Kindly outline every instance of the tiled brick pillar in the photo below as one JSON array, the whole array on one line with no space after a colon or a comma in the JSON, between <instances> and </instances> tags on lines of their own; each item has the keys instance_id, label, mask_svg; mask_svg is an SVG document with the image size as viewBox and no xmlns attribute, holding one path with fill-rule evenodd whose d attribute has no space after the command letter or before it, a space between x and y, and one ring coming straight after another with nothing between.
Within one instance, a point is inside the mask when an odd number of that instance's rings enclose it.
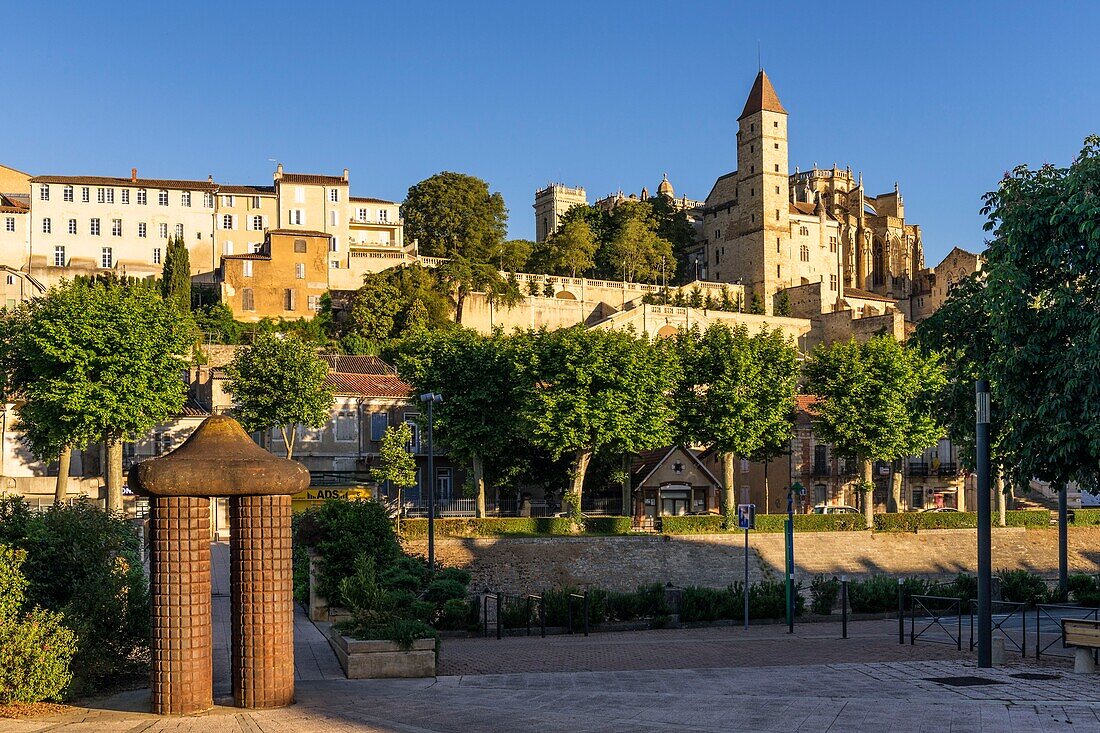
<instances>
[{"instance_id":1,"label":"tiled brick pillar","mask_svg":"<svg viewBox=\"0 0 1100 733\"><path fill-rule=\"evenodd\" d=\"M291 497L287 495L230 497L231 546L232 685L235 705L247 708L270 708L293 704L294 698L293 617L291 526Z\"/></svg>"},{"instance_id":2,"label":"tiled brick pillar","mask_svg":"<svg viewBox=\"0 0 1100 733\"><path fill-rule=\"evenodd\" d=\"M209 499L193 497L153 497L151 504L151 551L150 560L152 607L152 705L154 713L180 715L206 710L213 706L212 676L211 570L209 517L210 513Z\"/></svg>"}]
</instances>

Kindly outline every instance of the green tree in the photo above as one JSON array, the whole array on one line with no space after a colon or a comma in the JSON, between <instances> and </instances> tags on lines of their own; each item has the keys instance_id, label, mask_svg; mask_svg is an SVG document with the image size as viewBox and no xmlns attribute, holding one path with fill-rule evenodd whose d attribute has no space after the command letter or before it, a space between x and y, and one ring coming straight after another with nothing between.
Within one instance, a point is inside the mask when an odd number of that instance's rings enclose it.
<instances>
[{"instance_id":1,"label":"green tree","mask_svg":"<svg viewBox=\"0 0 1100 733\"><path fill-rule=\"evenodd\" d=\"M754 291L751 296L747 313L758 315L765 315L764 303L763 300L759 294Z\"/></svg>"},{"instance_id":2,"label":"green tree","mask_svg":"<svg viewBox=\"0 0 1100 733\"><path fill-rule=\"evenodd\" d=\"M435 273L417 264L366 275L362 286L353 296L342 314L332 313L330 306L327 318L329 333L346 353L362 353L377 354L409 331L450 327L450 303Z\"/></svg>"},{"instance_id":3,"label":"green tree","mask_svg":"<svg viewBox=\"0 0 1100 733\"><path fill-rule=\"evenodd\" d=\"M990 315L984 276L980 273L975 273L963 279L953 287L943 305L933 314L919 323L912 343L929 356L940 354L947 378L943 388L935 397L935 414L940 416L962 464L975 469L975 380L987 376L987 366L993 358L993 339L990 329ZM991 400L991 454L995 465L1000 466L1003 452L1003 425L1005 417L1000 400ZM997 470L998 510L1003 520L1006 504L1004 471ZM991 391L1000 393L1001 387L991 380Z\"/></svg>"},{"instance_id":4,"label":"green tree","mask_svg":"<svg viewBox=\"0 0 1100 733\"><path fill-rule=\"evenodd\" d=\"M876 460L890 461L921 452L942 437L944 431L931 412L934 396L944 387L945 375L938 358L925 356L915 347L903 345L885 334L860 345L854 340L816 347L805 365L806 392L820 398L814 407L815 432L824 441L832 444L839 455L860 460L864 510L868 528L873 527L872 462ZM892 498L896 507L900 497L900 473L896 473Z\"/></svg>"},{"instance_id":5,"label":"green tree","mask_svg":"<svg viewBox=\"0 0 1100 733\"><path fill-rule=\"evenodd\" d=\"M188 250L181 236L174 236L169 240L163 265L161 284L161 294L165 301L172 303L182 312L187 313L191 310L191 276Z\"/></svg>"},{"instance_id":6,"label":"green tree","mask_svg":"<svg viewBox=\"0 0 1100 733\"><path fill-rule=\"evenodd\" d=\"M578 273L582 276L595 266L594 258L598 245L594 232L588 222L580 218L563 223L545 242L537 244L532 256L532 269L540 273L577 277Z\"/></svg>"},{"instance_id":7,"label":"green tree","mask_svg":"<svg viewBox=\"0 0 1100 733\"><path fill-rule=\"evenodd\" d=\"M746 327L715 323L701 333L697 330L679 332L675 342L682 368L680 380L673 395L677 436L682 443L707 445L723 456L723 511L730 516L736 503L737 480L739 472L735 471L735 458L764 459L780 454L789 445L793 428L792 417L799 374L798 355L795 346L778 331L764 330L750 337Z\"/></svg>"},{"instance_id":8,"label":"green tree","mask_svg":"<svg viewBox=\"0 0 1100 733\"><path fill-rule=\"evenodd\" d=\"M659 194L649 199L653 217L656 222L656 234L670 243L676 266L674 276L669 279L678 283L688 282L694 274L694 270L686 254L696 246L696 233L685 211L671 198L663 194Z\"/></svg>"},{"instance_id":9,"label":"green tree","mask_svg":"<svg viewBox=\"0 0 1100 733\"><path fill-rule=\"evenodd\" d=\"M485 293L490 303L511 307L523 300L523 296L515 282L502 277L499 270L492 264L472 261L465 257L456 255L439 267L437 274L438 279L453 304L456 323L461 324L464 305L467 297L473 292Z\"/></svg>"},{"instance_id":10,"label":"green tree","mask_svg":"<svg viewBox=\"0 0 1100 733\"><path fill-rule=\"evenodd\" d=\"M549 332L541 331L517 337L518 363L532 388L521 413L533 444L547 450L553 458L571 455L572 496L579 503L587 469L594 453L604 451L614 454L635 453L667 444L672 438L671 423L672 414L667 396L676 382L678 367L674 352L665 344L626 332L576 327Z\"/></svg>"},{"instance_id":11,"label":"green tree","mask_svg":"<svg viewBox=\"0 0 1100 733\"><path fill-rule=\"evenodd\" d=\"M434 433L443 451L453 458L470 464L475 488L477 517L484 516L486 509L486 466L504 471L517 453L522 430L517 420L527 390L526 382L517 368L514 352L508 339L498 334L487 338L465 328L425 335L411 345L398 361L397 368L402 377L410 383L418 394L432 392L442 394L445 400L434 409Z\"/></svg>"},{"instance_id":12,"label":"green tree","mask_svg":"<svg viewBox=\"0 0 1100 733\"><path fill-rule=\"evenodd\" d=\"M453 257L460 256L477 263L495 262L506 233L507 215L504 200L500 193L490 193L487 182L472 176L450 172L441 172L410 187L401 208L407 238L418 240L421 254L433 257Z\"/></svg>"},{"instance_id":13,"label":"green tree","mask_svg":"<svg viewBox=\"0 0 1100 733\"><path fill-rule=\"evenodd\" d=\"M334 389L326 383L328 367L311 346L300 339L260 333L250 346L238 350L227 369L228 377L226 389L235 400L234 415L249 432L279 429L288 457L292 459L298 425L321 428L329 421Z\"/></svg>"},{"instance_id":14,"label":"green tree","mask_svg":"<svg viewBox=\"0 0 1100 733\"><path fill-rule=\"evenodd\" d=\"M107 448L106 480L109 510L122 510L122 440L142 436L182 407L187 387L180 375L188 366L184 356L192 348L193 323L188 315L163 299L153 283L81 279L51 288L45 296L23 303L7 322L1 357L11 390L23 398L18 410L20 427L33 454L48 462L67 450L102 438Z\"/></svg>"},{"instance_id":15,"label":"green tree","mask_svg":"<svg viewBox=\"0 0 1100 733\"><path fill-rule=\"evenodd\" d=\"M399 424L388 426L383 434L379 452L379 465L371 471L372 478L379 482L389 482L395 490L398 509L397 517L399 522L403 490L417 485L415 457L408 450L413 438L411 426L405 421Z\"/></svg>"},{"instance_id":16,"label":"green tree","mask_svg":"<svg viewBox=\"0 0 1100 733\"><path fill-rule=\"evenodd\" d=\"M525 271L529 260L536 245L533 241L518 239L504 240L500 247L498 262L500 269L504 271L515 272Z\"/></svg>"},{"instance_id":17,"label":"green tree","mask_svg":"<svg viewBox=\"0 0 1100 733\"><path fill-rule=\"evenodd\" d=\"M774 308L774 313L776 316L787 317L791 316L791 307L789 295L786 291L781 291L776 296Z\"/></svg>"},{"instance_id":18,"label":"green tree","mask_svg":"<svg viewBox=\"0 0 1100 733\"><path fill-rule=\"evenodd\" d=\"M630 281L657 281L664 266L670 266L674 261L671 244L657 235L651 220L637 217L631 217L623 221L615 236L602 251L605 270L610 273L617 271L618 277Z\"/></svg>"}]
</instances>

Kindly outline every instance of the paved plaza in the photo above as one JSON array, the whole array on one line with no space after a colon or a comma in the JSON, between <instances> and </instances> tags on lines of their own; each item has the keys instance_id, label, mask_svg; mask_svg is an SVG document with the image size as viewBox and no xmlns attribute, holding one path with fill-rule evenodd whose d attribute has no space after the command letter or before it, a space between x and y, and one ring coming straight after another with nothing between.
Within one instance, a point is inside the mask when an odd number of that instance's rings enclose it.
<instances>
[{"instance_id":1,"label":"paved plaza","mask_svg":"<svg viewBox=\"0 0 1100 733\"><path fill-rule=\"evenodd\" d=\"M782 625L710 628L505 639L445 639L438 678L431 680L345 680L321 633L299 609L295 622L297 705L277 710L244 711L231 707L228 671L228 564L225 544L214 547L215 694L218 707L208 713L184 718L161 718L148 714L149 690L126 692L53 717L0 721L0 731L16 733L139 733L163 731L206 733L288 733L292 731L371 731L395 733L529 731L556 733L651 731L931 731L1100 731L1100 677L1073 675L1068 657L1045 659L1042 665L1010 653L1007 667L977 671L971 655L944 644L898 645L896 621L853 621L849 640L841 638L839 623L801 624L791 636ZM970 678L971 686L957 686L935 679Z\"/></svg>"}]
</instances>

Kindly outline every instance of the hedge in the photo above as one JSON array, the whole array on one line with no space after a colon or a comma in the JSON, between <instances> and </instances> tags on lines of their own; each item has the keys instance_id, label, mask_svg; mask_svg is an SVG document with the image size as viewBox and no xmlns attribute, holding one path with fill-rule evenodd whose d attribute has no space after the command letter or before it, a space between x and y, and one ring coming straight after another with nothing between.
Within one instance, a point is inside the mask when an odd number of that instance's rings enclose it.
<instances>
[{"instance_id":1,"label":"hedge","mask_svg":"<svg viewBox=\"0 0 1100 733\"><path fill-rule=\"evenodd\" d=\"M576 534L570 518L549 517L545 518L527 517L509 517L459 518L450 517L435 519L435 534L439 537L492 537L510 535L567 535ZM428 531L428 519L403 519L400 524L400 535L406 539L426 539ZM631 519L624 517L627 522Z\"/></svg>"},{"instance_id":2,"label":"hedge","mask_svg":"<svg viewBox=\"0 0 1100 733\"><path fill-rule=\"evenodd\" d=\"M1074 510L1074 515L1073 524L1076 526L1095 526L1100 525L1100 509L1094 508L1084 508Z\"/></svg>"},{"instance_id":3,"label":"hedge","mask_svg":"<svg viewBox=\"0 0 1100 733\"><path fill-rule=\"evenodd\" d=\"M706 515L671 516L662 517L663 532L672 535L703 534L715 534L741 531L734 527L730 529L723 528L724 516L711 514ZM802 514L794 516L794 527L796 531L840 531L861 530L865 528L865 520L862 515L852 514ZM756 515L756 532L776 533L784 531L785 514Z\"/></svg>"},{"instance_id":4,"label":"hedge","mask_svg":"<svg viewBox=\"0 0 1100 733\"><path fill-rule=\"evenodd\" d=\"M921 529L976 528L978 516L973 512L907 512L903 513L879 513L874 516L875 531L891 531L914 532ZM861 514L805 514L793 516L795 531L859 531L865 529L865 517ZM727 529L723 527L724 517L712 514L669 517L662 517L663 532L672 535L701 534L717 534L740 531L735 528ZM1013 510L1006 512L1006 525L1012 527L1045 527L1049 525L1050 510ZM782 514L756 515L756 532L783 532L786 515ZM1100 525L1100 511L1096 511L1095 522Z\"/></svg>"},{"instance_id":5,"label":"hedge","mask_svg":"<svg viewBox=\"0 0 1100 733\"><path fill-rule=\"evenodd\" d=\"M962 528L962 529L977 528L977 512L912 512L910 513L884 513L875 515L875 530L880 531L891 531L914 532L918 530ZM1006 512L1006 525L1012 527L1049 527L1050 517L1050 510L1012 510ZM998 517L994 512L992 520L995 525Z\"/></svg>"},{"instance_id":6,"label":"hedge","mask_svg":"<svg viewBox=\"0 0 1100 733\"><path fill-rule=\"evenodd\" d=\"M476 538L517 535L565 536L579 533L568 518L501 517L469 518L448 517L435 520L435 536ZM904 512L875 514L875 531L911 532L934 529L976 528L977 517L975 512ZM661 517L663 532L669 535L722 534L741 531L736 528L724 528L725 516L716 514ZM794 530L804 532L861 531L866 528L863 514L800 514L794 516ZM632 518L623 516L586 517L582 534L595 535L624 535L633 532ZM1013 510L1006 513L1006 524L1011 527L1045 527L1049 525L1050 510ZM756 515L756 533L778 533L783 532L786 514ZM406 539L423 539L427 537L427 519L407 519L401 521L401 535ZM1076 524L1100 524L1100 510L1078 510Z\"/></svg>"}]
</instances>

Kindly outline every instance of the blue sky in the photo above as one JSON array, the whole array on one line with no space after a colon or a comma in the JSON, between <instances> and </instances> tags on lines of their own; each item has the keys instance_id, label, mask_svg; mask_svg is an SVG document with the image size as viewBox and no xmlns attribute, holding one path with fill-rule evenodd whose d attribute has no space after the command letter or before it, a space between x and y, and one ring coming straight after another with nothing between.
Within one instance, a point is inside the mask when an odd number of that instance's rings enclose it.
<instances>
[{"instance_id":1,"label":"blue sky","mask_svg":"<svg viewBox=\"0 0 1100 733\"><path fill-rule=\"evenodd\" d=\"M507 199L512 237L533 237L532 193L551 179L586 187L591 200L616 190L653 189L666 171L679 193L703 199L717 176L733 169L736 120L757 69L757 50L790 116L790 165L853 166L874 193L900 185L910 222L922 224L929 265L957 244L973 250L984 242L979 197L1015 164L1069 163L1086 135L1100 130L1100 47L1094 41L1100 6L1081 3L903 3L553 2L391 3L11 3L3 8L5 72L0 79L0 162L34 173L127 175L133 165L146 177L214 178L230 183L269 183L276 158L295 171L334 172L350 167L353 193L401 200L411 184L443 169L482 176Z\"/></svg>"}]
</instances>

